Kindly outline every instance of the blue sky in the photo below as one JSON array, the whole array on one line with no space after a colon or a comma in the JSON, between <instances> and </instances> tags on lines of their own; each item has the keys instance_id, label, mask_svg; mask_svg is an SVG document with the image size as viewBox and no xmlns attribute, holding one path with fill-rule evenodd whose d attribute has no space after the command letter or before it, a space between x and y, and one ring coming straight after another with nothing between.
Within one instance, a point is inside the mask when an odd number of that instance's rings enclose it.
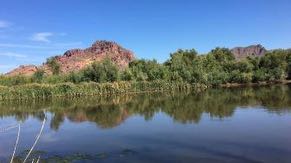
<instances>
[{"instance_id":1,"label":"blue sky","mask_svg":"<svg viewBox=\"0 0 291 163\"><path fill-rule=\"evenodd\" d=\"M194 48L200 53L205 53L218 46L225 47L244 46L252 44L261 44L270 49L291 47L291 0L285 0L45 0L1 0L0 5L0 73L4 73L21 64L41 64L47 57L63 53L67 50L73 48L84 48L89 46L96 40L112 40L133 51L138 58L156 59L161 62L165 61L169 56L169 54L179 48Z\"/></svg>"}]
</instances>

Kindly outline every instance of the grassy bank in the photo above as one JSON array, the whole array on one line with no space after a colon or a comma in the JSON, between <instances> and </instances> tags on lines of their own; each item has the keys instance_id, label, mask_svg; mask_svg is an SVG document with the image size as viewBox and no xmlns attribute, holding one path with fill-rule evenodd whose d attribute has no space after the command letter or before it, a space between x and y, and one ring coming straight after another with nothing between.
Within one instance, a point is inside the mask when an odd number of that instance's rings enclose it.
<instances>
[{"instance_id":1,"label":"grassy bank","mask_svg":"<svg viewBox=\"0 0 291 163\"><path fill-rule=\"evenodd\" d=\"M49 84L28 84L10 87L6 86L0 86L0 100L21 99L29 99L33 98L35 99L39 98L60 97L74 97L85 96L102 95L123 94L130 93L153 92L176 91L193 90L200 91L206 89L207 85L195 84L192 85L187 83L181 82L170 83L165 81L154 81L152 82L125 82L103 83L94 83L94 82L75 84L71 83Z\"/></svg>"},{"instance_id":2,"label":"grassy bank","mask_svg":"<svg viewBox=\"0 0 291 163\"><path fill-rule=\"evenodd\" d=\"M7 100L16 100L39 99L44 99L54 97L70 97L93 96L113 95L122 94L132 94L150 92L158 92L185 91L200 92L208 88L214 86L202 84L191 84L184 82L153 81L149 82L145 81L139 82L119 81L121 82L105 83L87 82L76 84L68 82L64 83L54 84L41 84L37 83L27 84L12 86L0 86L0 101ZM255 86L259 86L275 84L287 84L291 83L291 80L279 80L270 82L246 83L232 83L222 84L216 87L230 88L231 87Z\"/></svg>"}]
</instances>

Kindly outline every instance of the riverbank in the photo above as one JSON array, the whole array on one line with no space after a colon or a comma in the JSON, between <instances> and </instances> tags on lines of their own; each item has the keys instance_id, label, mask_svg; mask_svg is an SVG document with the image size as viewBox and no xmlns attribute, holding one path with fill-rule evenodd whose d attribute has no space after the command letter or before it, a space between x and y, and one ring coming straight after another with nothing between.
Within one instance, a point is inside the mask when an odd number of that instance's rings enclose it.
<instances>
[{"instance_id":1,"label":"riverbank","mask_svg":"<svg viewBox=\"0 0 291 163\"><path fill-rule=\"evenodd\" d=\"M0 100L16 100L39 99L44 99L54 97L71 97L94 96L99 96L123 94L134 94L150 92L162 92L181 91L185 91L200 92L212 87L204 84L191 84L184 82L182 82L152 81L154 82L124 82L102 83L98 83L92 82L76 84L70 83L48 84L39 84L35 83L15 86L0 86ZM277 84L287 84L291 83L291 80L279 80L270 82L248 83L232 83L222 84L216 87L227 88L231 88L253 86L261 86Z\"/></svg>"},{"instance_id":2,"label":"riverbank","mask_svg":"<svg viewBox=\"0 0 291 163\"><path fill-rule=\"evenodd\" d=\"M230 83L222 84L218 87L227 88L238 87L253 86L263 86L277 84L290 84L291 82L291 80L277 80L273 81L264 82L252 83Z\"/></svg>"},{"instance_id":3,"label":"riverbank","mask_svg":"<svg viewBox=\"0 0 291 163\"><path fill-rule=\"evenodd\" d=\"M137 93L150 92L155 92L178 91L192 91L194 90L198 92L205 90L207 86L203 84L191 84L183 82L178 82L172 83L164 81L155 81L153 82L125 82L103 83L94 83L94 82L75 84L71 83L49 84L28 84L10 87L6 86L0 86L0 100L9 100L18 99L22 100L54 97L74 97L102 95L125 94Z\"/></svg>"}]
</instances>

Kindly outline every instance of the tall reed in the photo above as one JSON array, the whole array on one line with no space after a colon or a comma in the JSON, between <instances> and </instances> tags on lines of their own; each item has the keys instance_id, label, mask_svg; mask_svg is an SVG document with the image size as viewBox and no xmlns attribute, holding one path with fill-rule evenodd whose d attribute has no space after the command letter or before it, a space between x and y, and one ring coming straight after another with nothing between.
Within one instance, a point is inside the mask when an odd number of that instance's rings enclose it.
<instances>
[{"instance_id":1,"label":"tall reed","mask_svg":"<svg viewBox=\"0 0 291 163\"><path fill-rule=\"evenodd\" d=\"M0 86L0 100L17 99L45 98L50 97L60 97L64 96L71 97L86 96L93 95L118 94L129 93L152 92L174 91L177 90L179 91L184 90L190 90L194 89L199 91L204 89L207 87L204 85L192 85L187 83L181 82L176 82L172 83L164 81L153 81L151 82L125 82L103 83L97 83L93 82L76 84L71 83L49 84L28 84L16 86L9 87L5 86Z\"/></svg>"}]
</instances>

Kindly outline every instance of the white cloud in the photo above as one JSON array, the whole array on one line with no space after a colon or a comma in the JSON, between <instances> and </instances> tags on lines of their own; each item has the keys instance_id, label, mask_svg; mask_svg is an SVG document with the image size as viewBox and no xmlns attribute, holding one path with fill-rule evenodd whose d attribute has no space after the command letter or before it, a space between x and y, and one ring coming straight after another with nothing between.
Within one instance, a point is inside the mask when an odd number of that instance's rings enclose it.
<instances>
[{"instance_id":1,"label":"white cloud","mask_svg":"<svg viewBox=\"0 0 291 163\"><path fill-rule=\"evenodd\" d=\"M50 32L39 32L41 33L36 33L32 36L31 40L39 42L46 42L46 43L50 42L49 37L53 36L54 34Z\"/></svg>"},{"instance_id":2,"label":"white cloud","mask_svg":"<svg viewBox=\"0 0 291 163\"><path fill-rule=\"evenodd\" d=\"M11 48L25 48L38 49L42 49L46 46L31 45L21 44L7 43L0 43L0 47Z\"/></svg>"},{"instance_id":3,"label":"white cloud","mask_svg":"<svg viewBox=\"0 0 291 163\"><path fill-rule=\"evenodd\" d=\"M11 52L3 52L1 53L0 51L0 56L12 57L19 58L26 58L27 56L22 54Z\"/></svg>"},{"instance_id":4,"label":"white cloud","mask_svg":"<svg viewBox=\"0 0 291 163\"><path fill-rule=\"evenodd\" d=\"M1 74L1 73L5 73L17 67L17 65L6 65L0 64L0 76Z\"/></svg>"},{"instance_id":5,"label":"white cloud","mask_svg":"<svg viewBox=\"0 0 291 163\"><path fill-rule=\"evenodd\" d=\"M6 43L0 43L0 47L9 48L18 48L35 49L51 49L56 50L56 49L73 48L78 48L83 45L82 42L70 42L68 43L58 43L46 45L40 45L26 44L22 44Z\"/></svg>"},{"instance_id":6,"label":"white cloud","mask_svg":"<svg viewBox=\"0 0 291 163\"><path fill-rule=\"evenodd\" d=\"M12 23L2 20L0 20L0 29L3 28L8 28L11 24Z\"/></svg>"},{"instance_id":7,"label":"white cloud","mask_svg":"<svg viewBox=\"0 0 291 163\"><path fill-rule=\"evenodd\" d=\"M17 65L4 65L0 64L0 68L12 68L16 66Z\"/></svg>"}]
</instances>

